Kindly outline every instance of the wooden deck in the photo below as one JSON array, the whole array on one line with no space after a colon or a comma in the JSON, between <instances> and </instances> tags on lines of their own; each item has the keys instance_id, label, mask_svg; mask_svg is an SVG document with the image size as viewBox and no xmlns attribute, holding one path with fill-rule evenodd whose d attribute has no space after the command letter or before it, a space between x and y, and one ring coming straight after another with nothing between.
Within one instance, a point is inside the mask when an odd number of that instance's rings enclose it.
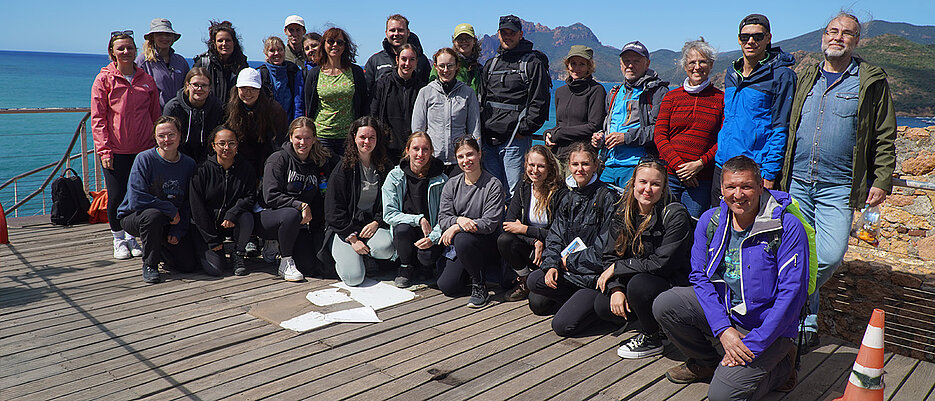
<instances>
[{"instance_id":1,"label":"wooden deck","mask_svg":"<svg viewBox=\"0 0 935 401\"><path fill-rule=\"evenodd\" d=\"M338 324L301 334L279 328L245 313L256 303L327 286L333 281L317 280L296 284L276 279L273 266L243 277L212 278L201 275L171 275L166 282L149 286L140 279L139 259L118 262L111 258L109 234L105 225L62 228L46 224L9 230L12 244L0 247L0 399L201 399L281 399L362 400L385 399L578 400L589 399L704 400L707 384L675 385L664 378L664 371L679 362L680 356L671 348L664 356L638 360L621 360L614 349L635 332L564 339L550 332L550 319L530 314L525 302L497 303L478 311L465 308L466 298L450 299L432 289L420 290L415 300L381 311L382 324ZM857 350L832 338L822 338L824 346L804 356L797 387L791 394L771 393L770 400L822 400L842 391ZM935 400L935 364L887 353L886 394L890 400Z\"/></svg>"}]
</instances>

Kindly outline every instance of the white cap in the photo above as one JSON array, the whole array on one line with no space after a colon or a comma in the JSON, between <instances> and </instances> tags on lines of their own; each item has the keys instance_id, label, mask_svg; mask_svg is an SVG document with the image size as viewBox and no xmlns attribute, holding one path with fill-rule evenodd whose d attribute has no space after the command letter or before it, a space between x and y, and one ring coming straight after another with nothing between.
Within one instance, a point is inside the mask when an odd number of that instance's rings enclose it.
<instances>
[{"instance_id":1,"label":"white cap","mask_svg":"<svg viewBox=\"0 0 935 401\"><path fill-rule=\"evenodd\" d=\"M284 28L287 27L292 24L298 24L302 26L303 28L305 27L305 23L303 18L297 15L291 15L287 17L286 18L284 24Z\"/></svg>"},{"instance_id":2,"label":"white cap","mask_svg":"<svg viewBox=\"0 0 935 401\"><path fill-rule=\"evenodd\" d=\"M255 69L251 68L245 68L238 73L236 83L236 87L251 87L259 89L263 86L262 85L261 76L259 71Z\"/></svg>"}]
</instances>

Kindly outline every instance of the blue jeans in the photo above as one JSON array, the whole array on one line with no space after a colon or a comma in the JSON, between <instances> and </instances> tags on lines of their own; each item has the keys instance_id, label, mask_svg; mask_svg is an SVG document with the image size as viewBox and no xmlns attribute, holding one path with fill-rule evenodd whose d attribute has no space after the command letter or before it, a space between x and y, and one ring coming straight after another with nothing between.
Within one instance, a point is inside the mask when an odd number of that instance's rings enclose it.
<instances>
[{"instance_id":1,"label":"blue jeans","mask_svg":"<svg viewBox=\"0 0 935 401\"><path fill-rule=\"evenodd\" d=\"M489 145L484 141L482 145L482 162L483 166L490 174L499 179L504 186L507 195L505 199L508 205L515 186L522 178L524 170L524 161L525 153L532 147L532 140L530 136L516 136L509 147L506 143L496 146Z\"/></svg>"},{"instance_id":2,"label":"blue jeans","mask_svg":"<svg viewBox=\"0 0 935 401\"><path fill-rule=\"evenodd\" d=\"M618 187L624 189L632 177L634 171L636 166L609 166L605 168L599 178L602 182L610 184Z\"/></svg>"},{"instance_id":3,"label":"blue jeans","mask_svg":"<svg viewBox=\"0 0 935 401\"><path fill-rule=\"evenodd\" d=\"M816 291L809 296L809 313L805 321L805 330L817 332L817 315L819 307L818 289L829 279L840 264L847 249L849 232L852 224L853 212L848 205L848 201L851 190L850 184L802 183L795 180L790 180L789 194L798 201L800 209L809 224L816 229L815 239L818 264Z\"/></svg>"},{"instance_id":4,"label":"blue jeans","mask_svg":"<svg viewBox=\"0 0 935 401\"><path fill-rule=\"evenodd\" d=\"M698 186L693 188L684 186L676 175L668 174L668 180L670 192L674 199L684 204L690 215L696 219L700 217L702 213L708 209L710 204L712 180L708 180L698 181Z\"/></svg>"}]
</instances>

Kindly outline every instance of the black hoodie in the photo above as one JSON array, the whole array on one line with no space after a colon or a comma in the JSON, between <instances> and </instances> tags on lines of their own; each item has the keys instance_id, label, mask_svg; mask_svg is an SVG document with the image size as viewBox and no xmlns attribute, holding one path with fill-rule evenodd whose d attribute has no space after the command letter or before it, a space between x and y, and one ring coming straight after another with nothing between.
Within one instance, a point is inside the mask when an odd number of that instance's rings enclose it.
<instances>
[{"instance_id":1,"label":"black hoodie","mask_svg":"<svg viewBox=\"0 0 935 401\"><path fill-rule=\"evenodd\" d=\"M481 76L482 80L479 94L481 106L482 137L488 144L497 145L508 142L518 124L517 136L528 136L533 134L548 120L551 96L551 80L548 70L549 65L547 57L542 53L533 49L533 44L524 38L513 49L505 50L501 47L496 57L487 60ZM524 58L528 59L526 68L528 83L524 82L519 72L491 75L492 71L518 71ZM515 106L516 110L499 107L492 107L492 102ZM524 108L528 109L526 115L520 120L519 115ZM498 57L499 61L492 67L492 61ZM530 58L527 54L535 56Z\"/></svg>"},{"instance_id":2,"label":"black hoodie","mask_svg":"<svg viewBox=\"0 0 935 401\"><path fill-rule=\"evenodd\" d=\"M396 55L395 50L385 37L382 43L384 49L370 56L364 67L365 75L368 91L372 89L377 81L384 75L396 70ZM429 76L431 69L431 65L425 55L418 36L414 33L410 32L407 43L412 45L415 49L418 55L418 61L417 66L414 72L414 77L420 78L422 82L429 82Z\"/></svg>"},{"instance_id":3,"label":"black hoodie","mask_svg":"<svg viewBox=\"0 0 935 401\"><path fill-rule=\"evenodd\" d=\"M225 170L217 161L216 157L209 157L198 168L191 180L189 196L192 218L209 247L213 248L221 244L224 240L224 236L219 233L220 224L225 220L236 222L241 213L250 213L256 204L257 186L257 178L253 167L238 157L230 168Z\"/></svg>"},{"instance_id":4,"label":"black hoodie","mask_svg":"<svg viewBox=\"0 0 935 401\"><path fill-rule=\"evenodd\" d=\"M309 158L303 161L299 159L292 146L291 142L285 142L280 149L272 154L266 161L262 183L263 206L270 209L277 209L289 207L299 208L303 202L311 207L313 224L324 225L324 194L327 184L327 174L333 169L335 162L333 157L320 166L316 164Z\"/></svg>"},{"instance_id":5,"label":"black hoodie","mask_svg":"<svg viewBox=\"0 0 935 401\"><path fill-rule=\"evenodd\" d=\"M184 140L179 149L183 153L194 159L197 164L203 162L211 152L211 146L207 142L209 134L222 123L225 116L222 105L214 95L209 93L204 105L200 108L196 108L190 104L183 88L178 91L177 95L166 104L163 110L163 116L173 116L179 120Z\"/></svg>"},{"instance_id":6,"label":"black hoodie","mask_svg":"<svg viewBox=\"0 0 935 401\"><path fill-rule=\"evenodd\" d=\"M414 105L420 89L428 83L415 73L410 79L406 80L401 77L395 72L381 76L373 87L372 98L370 104L370 115L379 119L390 126L391 132L386 145L389 154L400 154L408 137L411 133L411 124Z\"/></svg>"},{"instance_id":7,"label":"black hoodie","mask_svg":"<svg viewBox=\"0 0 935 401\"><path fill-rule=\"evenodd\" d=\"M361 180L361 167L359 163L354 168L345 168L342 160L335 167L330 176L325 197L325 219L329 229L343 239L355 232L359 232L367 224L375 220L384 228L390 227L382 220L382 196L378 195L375 199L373 207L369 210L362 210L357 207L360 196ZM386 166L381 173L378 169L377 174L379 181L379 188L382 188L386 175L389 171L389 166Z\"/></svg>"}]
</instances>

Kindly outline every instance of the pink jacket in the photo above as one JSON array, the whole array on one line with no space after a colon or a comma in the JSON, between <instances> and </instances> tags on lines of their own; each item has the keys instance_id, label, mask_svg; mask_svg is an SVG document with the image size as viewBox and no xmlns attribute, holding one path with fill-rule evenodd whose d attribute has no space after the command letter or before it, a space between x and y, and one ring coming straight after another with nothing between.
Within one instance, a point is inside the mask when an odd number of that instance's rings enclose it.
<instances>
[{"instance_id":1,"label":"pink jacket","mask_svg":"<svg viewBox=\"0 0 935 401\"><path fill-rule=\"evenodd\" d=\"M154 122L161 114L159 102L159 92L153 78L141 69L137 69L130 83L118 70L114 61L101 69L92 86L91 93L91 125L96 150L102 159L110 158L112 154L135 154L154 147L152 132Z\"/></svg>"}]
</instances>

